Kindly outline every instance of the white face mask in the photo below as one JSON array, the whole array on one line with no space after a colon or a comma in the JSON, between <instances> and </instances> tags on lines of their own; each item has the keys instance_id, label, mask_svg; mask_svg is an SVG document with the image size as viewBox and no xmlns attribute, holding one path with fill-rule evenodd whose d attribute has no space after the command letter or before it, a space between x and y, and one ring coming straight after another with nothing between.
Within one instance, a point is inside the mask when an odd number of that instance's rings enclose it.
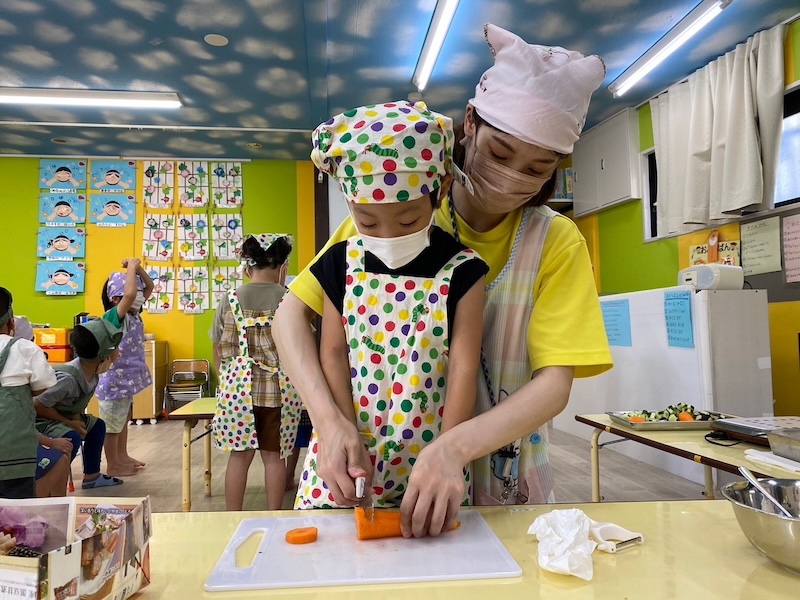
<instances>
[{"instance_id":1,"label":"white face mask","mask_svg":"<svg viewBox=\"0 0 800 600\"><path fill-rule=\"evenodd\" d=\"M391 269L397 269L407 264L417 257L422 251L430 245L429 231L434 219L435 213L432 213L430 222L419 231L404 236L389 238L382 238L365 235L359 232L364 248L375 256Z\"/></svg>"},{"instance_id":2,"label":"white face mask","mask_svg":"<svg viewBox=\"0 0 800 600\"><path fill-rule=\"evenodd\" d=\"M141 309L145 301L144 293L140 290L138 290L135 298L132 304L132 308L137 311Z\"/></svg>"}]
</instances>

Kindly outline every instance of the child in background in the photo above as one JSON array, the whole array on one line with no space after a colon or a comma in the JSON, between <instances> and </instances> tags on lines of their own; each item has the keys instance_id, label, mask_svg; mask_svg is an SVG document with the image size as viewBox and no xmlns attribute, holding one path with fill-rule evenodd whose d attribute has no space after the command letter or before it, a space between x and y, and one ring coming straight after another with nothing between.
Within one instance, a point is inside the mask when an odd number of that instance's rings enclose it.
<instances>
[{"instance_id":1,"label":"child in background","mask_svg":"<svg viewBox=\"0 0 800 600\"><path fill-rule=\"evenodd\" d=\"M230 452L225 480L226 510L242 510L248 470L258 448L264 467L268 510L280 510L286 485L286 467L284 460L294 448L294 440L300 415L300 407L283 376L271 332L271 319L285 292L285 277L293 242L292 236L279 234L246 235L239 253L244 274L251 282L229 292L227 301L219 302L210 334L214 350L214 362L219 378L216 414L212 425L216 446Z\"/></svg>"},{"instance_id":2,"label":"child in background","mask_svg":"<svg viewBox=\"0 0 800 600\"><path fill-rule=\"evenodd\" d=\"M152 292L154 285L136 257L122 260L122 265L126 272L113 272L102 289L101 297L106 313L102 317L123 330L123 338L119 348L119 355L106 373L101 374L96 392L99 402L100 417L106 425L105 449L108 475L114 477L131 476L145 464L128 455L127 447L128 423L131 417L132 397L152 384L151 375L144 356L144 326L140 314L141 308Z\"/></svg>"},{"instance_id":3,"label":"child in background","mask_svg":"<svg viewBox=\"0 0 800 600\"><path fill-rule=\"evenodd\" d=\"M30 341L14 337L14 325L11 294L7 289L0 287L0 498L19 499L36 497L35 476L37 461L37 448L39 437L34 425L35 419L33 397L56 383L56 376L40 348Z\"/></svg>"},{"instance_id":4,"label":"child in background","mask_svg":"<svg viewBox=\"0 0 800 600\"><path fill-rule=\"evenodd\" d=\"M481 341L485 275L489 268L478 255L432 224L434 214L452 181L449 169L454 134L451 119L428 110L424 103L397 102L354 109L322 123L313 133L314 147L310 158L319 169L337 179L359 234L330 247L311 268L325 293L320 350L321 367L335 403L359 431L372 465L372 501L379 506L399 506L418 453L437 436L473 416ZM318 446L315 434L305 460L295 508L335 508L334 497L316 472ZM469 484L469 471L464 469L465 482ZM464 503L470 498L467 484Z\"/></svg>"},{"instance_id":5,"label":"child in background","mask_svg":"<svg viewBox=\"0 0 800 600\"><path fill-rule=\"evenodd\" d=\"M70 337L70 343L78 357L66 364L55 366L58 383L33 400L37 415L36 426L40 433L58 439L66 439L70 444L70 461L74 460L79 450L83 445L84 473L82 487L86 489L119 485L123 480L100 473L101 458L106 432L106 426L103 420L85 412L99 382L98 374L106 371L119 354L118 348L123 336L122 330L103 318L75 326Z\"/></svg>"}]
</instances>

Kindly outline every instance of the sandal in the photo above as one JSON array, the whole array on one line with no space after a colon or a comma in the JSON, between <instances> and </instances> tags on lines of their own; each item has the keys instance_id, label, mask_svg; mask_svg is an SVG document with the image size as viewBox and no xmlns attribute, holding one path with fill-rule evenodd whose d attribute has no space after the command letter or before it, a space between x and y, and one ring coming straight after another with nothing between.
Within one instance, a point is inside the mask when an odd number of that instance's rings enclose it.
<instances>
[{"instance_id":1,"label":"sandal","mask_svg":"<svg viewBox=\"0 0 800 600\"><path fill-rule=\"evenodd\" d=\"M96 479L89 481L84 481L82 485L82 489L89 489L103 487L114 486L122 484L123 480L115 477L111 477L101 473Z\"/></svg>"}]
</instances>

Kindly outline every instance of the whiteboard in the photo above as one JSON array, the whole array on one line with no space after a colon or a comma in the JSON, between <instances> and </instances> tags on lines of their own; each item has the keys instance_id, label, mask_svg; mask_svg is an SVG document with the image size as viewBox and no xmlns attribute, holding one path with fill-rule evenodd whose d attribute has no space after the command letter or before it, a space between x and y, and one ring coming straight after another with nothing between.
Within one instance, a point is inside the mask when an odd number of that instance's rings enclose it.
<instances>
[{"instance_id":1,"label":"whiteboard","mask_svg":"<svg viewBox=\"0 0 800 600\"><path fill-rule=\"evenodd\" d=\"M697 310L698 305L692 286L676 286L600 297L601 303L628 300L630 312L631 346L611 346L614 368L598 376L574 380L568 405L562 413L553 419L553 427L589 440L594 429L574 420L575 415L631 410L662 410L672 403L685 402L700 410L711 410L710 374L704 311ZM666 292L692 291L691 313L694 348L671 347L668 342L664 305ZM702 466L635 443L627 443L610 446L616 451L697 482L704 482ZM601 442L614 438L605 434Z\"/></svg>"}]
</instances>

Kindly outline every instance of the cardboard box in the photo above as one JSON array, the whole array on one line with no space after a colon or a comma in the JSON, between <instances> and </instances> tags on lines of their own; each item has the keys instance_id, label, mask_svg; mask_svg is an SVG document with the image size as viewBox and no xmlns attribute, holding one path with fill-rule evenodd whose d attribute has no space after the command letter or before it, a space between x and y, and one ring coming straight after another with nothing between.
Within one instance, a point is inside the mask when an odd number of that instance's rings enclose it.
<instances>
[{"instance_id":1,"label":"cardboard box","mask_svg":"<svg viewBox=\"0 0 800 600\"><path fill-rule=\"evenodd\" d=\"M70 497L61 498L18 500L0 500L0 529L13 535L17 545L25 544L44 554L37 557L0 556L0 598L24 598L46 600L125 600L147 585L150 579L149 542L151 535L151 519L149 498L104 498Z\"/></svg>"},{"instance_id":2,"label":"cardboard box","mask_svg":"<svg viewBox=\"0 0 800 600\"><path fill-rule=\"evenodd\" d=\"M33 328L35 340L34 338L35 343L41 347L50 346L69 346L69 337L73 328L58 327L60 328Z\"/></svg>"},{"instance_id":3,"label":"cardboard box","mask_svg":"<svg viewBox=\"0 0 800 600\"><path fill-rule=\"evenodd\" d=\"M43 351L47 354L48 363L62 363L71 361L74 357L74 350L69 346L40 346Z\"/></svg>"}]
</instances>

